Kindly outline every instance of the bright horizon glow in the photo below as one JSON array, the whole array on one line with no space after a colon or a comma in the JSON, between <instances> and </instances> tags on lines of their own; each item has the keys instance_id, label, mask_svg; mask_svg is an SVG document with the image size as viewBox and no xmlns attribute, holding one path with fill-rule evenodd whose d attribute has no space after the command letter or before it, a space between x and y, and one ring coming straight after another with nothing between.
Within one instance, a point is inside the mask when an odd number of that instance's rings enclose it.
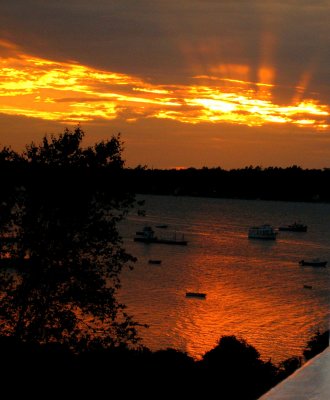
<instances>
[{"instance_id":1,"label":"bright horizon glow","mask_svg":"<svg viewBox=\"0 0 330 400\"><path fill-rule=\"evenodd\" d=\"M247 66L226 65L218 68L219 76L213 75L197 75L191 78L192 85L158 85L148 83L142 79L131 75L99 70L72 62L58 62L31 56L20 51L11 44L11 56L0 60L0 112L12 116L24 116L70 124L100 120L122 119L128 122L151 118L168 119L191 125L203 123L226 123L249 126L262 126L266 124L291 124L295 126L312 128L320 131L328 129L329 105L320 104L317 98L298 99L290 104L276 104L273 94L275 71L271 68L261 68L258 75L265 81L253 82L233 78L236 70L240 72L248 70ZM228 72L228 77L220 74Z\"/></svg>"}]
</instances>

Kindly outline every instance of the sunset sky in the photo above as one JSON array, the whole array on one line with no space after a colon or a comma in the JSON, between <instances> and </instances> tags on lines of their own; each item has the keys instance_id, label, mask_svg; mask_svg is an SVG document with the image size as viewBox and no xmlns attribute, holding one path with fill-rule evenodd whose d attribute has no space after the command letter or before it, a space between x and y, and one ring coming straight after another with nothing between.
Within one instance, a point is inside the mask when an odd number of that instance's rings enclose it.
<instances>
[{"instance_id":1,"label":"sunset sky","mask_svg":"<svg viewBox=\"0 0 330 400\"><path fill-rule=\"evenodd\" d=\"M330 0L59 0L50 2L39 0L0 0L0 146L10 146L19 151L32 141L38 143L45 134L60 133L67 127L74 127L79 123L86 133L85 144L91 145L121 131L125 144L124 158L127 166L146 165L151 168L219 166L226 169L259 165L263 167L299 165L304 168L330 168Z\"/></svg>"}]
</instances>

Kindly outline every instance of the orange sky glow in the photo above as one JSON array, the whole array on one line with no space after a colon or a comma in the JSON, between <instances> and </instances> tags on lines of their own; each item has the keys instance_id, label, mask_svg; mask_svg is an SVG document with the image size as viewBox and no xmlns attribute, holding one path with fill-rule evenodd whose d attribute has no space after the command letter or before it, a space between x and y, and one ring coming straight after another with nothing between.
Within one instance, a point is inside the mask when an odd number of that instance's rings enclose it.
<instances>
[{"instance_id":1,"label":"orange sky glow","mask_svg":"<svg viewBox=\"0 0 330 400\"><path fill-rule=\"evenodd\" d=\"M318 131L328 129L329 106L312 97L300 100L298 94L301 87L293 88L293 101L289 104L279 104L274 100L273 93L276 84L270 83L275 72L270 68L262 67L257 75L265 81L253 82L238 79L242 70L248 70L248 66L228 65L218 69L218 75L197 75L191 78L191 84L169 85L151 84L144 80L130 75L94 69L90 67L72 62L58 62L31 56L13 48L10 57L0 59L0 112L9 115L32 117L56 121L66 124L79 123L101 119L106 121L121 118L128 122L149 118L168 119L188 124L198 124L203 122L220 123L227 123L252 127L267 124L288 124L312 127ZM225 71L231 78L224 76Z\"/></svg>"}]
</instances>

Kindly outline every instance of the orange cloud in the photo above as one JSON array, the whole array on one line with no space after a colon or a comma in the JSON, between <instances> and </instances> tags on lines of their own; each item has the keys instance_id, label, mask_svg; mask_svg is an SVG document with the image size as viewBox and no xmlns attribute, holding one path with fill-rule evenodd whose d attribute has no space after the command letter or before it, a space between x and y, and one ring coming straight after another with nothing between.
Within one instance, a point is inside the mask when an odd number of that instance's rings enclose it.
<instances>
[{"instance_id":1,"label":"orange cloud","mask_svg":"<svg viewBox=\"0 0 330 400\"><path fill-rule=\"evenodd\" d=\"M321 130L329 128L329 106L318 102L317 99L298 98L291 104L281 105L274 102L272 92L274 87L275 71L271 66L260 66L258 73L258 82L249 82L250 68L244 65L219 65L210 70L210 74L197 75L191 80L194 84L180 85L153 85L139 78L130 75L98 70L72 62L59 62L38 58L24 53L9 43L3 41L0 45L2 49L10 50L10 54L0 59L0 112L5 114L25 116L57 121L67 124L100 119L109 120L120 118L130 122L145 118L171 119L189 124L208 123L229 123L250 126L261 126L265 124L292 124L302 127L306 126Z\"/></svg>"}]
</instances>

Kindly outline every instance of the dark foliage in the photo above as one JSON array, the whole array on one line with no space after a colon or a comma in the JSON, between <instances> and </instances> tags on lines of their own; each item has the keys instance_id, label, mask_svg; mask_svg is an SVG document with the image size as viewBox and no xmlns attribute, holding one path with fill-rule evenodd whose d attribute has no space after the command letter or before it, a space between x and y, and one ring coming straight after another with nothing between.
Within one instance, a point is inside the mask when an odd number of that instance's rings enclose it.
<instances>
[{"instance_id":1,"label":"dark foliage","mask_svg":"<svg viewBox=\"0 0 330 400\"><path fill-rule=\"evenodd\" d=\"M114 347L123 344L136 344L138 340L135 322L125 313L125 306L116 301L116 292L120 285L119 275L124 265L132 265L135 259L124 251L117 226L134 204L134 196L127 189L122 181L123 163L121 158L122 146L119 136L85 149L80 146L84 133L78 126L73 132L66 130L58 137L44 138L40 146L31 143L21 155L6 148L0 152L0 167L4 177L0 201L0 222L1 286L0 319L2 334L23 342L47 344L60 343L80 352L90 346Z\"/></svg>"},{"instance_id":2,"label":"dark foliage","mask_svg":"<svg viewBox=\"0 0 330 400\"><path fill-rule=\"evenodd\" d=\"M69 389L74 391L75 395L81 395L91 391L94 397L109 390L108 397L115 396L115 393L125 396L138 395L157 397L179 395L206 398L215 394L218 399L256 399L284 377L280 369L270 362L263 362L255 349L244 341L231 336L223 336L216 347L205 354L202 360L195 361L185 353L172 349L153 352L145 348L129 349L124 345L113 348L95 347L79 354L73 354L66 345L49 344L43 345L18 341L14 338L0 337L0 351L2 362L6 369L2 376L10 379L42 382L55 390L67 391ZM15 369L15 376L11 374Z\"/></svg>"},{"instance_id":3,"label":"dark foliage","mask_svg":"<svg viewBox=\"0 0 330 400\"><path fill-rule=\"evenodd\" d=\"M98 345L79 354L73 354L65 344L40 344L23 342L15 338L1 336L0 343L1 366L6 368L2 371L3 384L10 382L25 382L24 393L32 386L33 393L37 387L39 394L44 394L44 385L52 389L52 394L57 393L61 395L71 393L76 396L81 395L104 396L105 392L109 398L119 396L142 396L146 397L177 396L206 398L215 396L220 399L256 399L297 369L301 363L301 357L293 357L276 366L269 361L263 361L255 348L244 341L233 336L223 336L216 347L205 353L202 359L197 362L185 353L172 349L163 350L152 352L146 348L130 349L124 345L108 348Z\"/></svg>"},{"instance_id":4,"label":"dark foliage","mask_svg":"<svg viewBox=\"0 0 330 400\"><path fill-rule=\"evenodd\" d=\"M298 356L294 356L287 359L280 363L279 368L278 377L279 375L280 380L282 380L286 378L290 375L296 370L301 367L302 363L302 358Z\"/></svg>"},{"instance_id":5,"label":"dark foliage","mask_svg":"<svg viewBox=\"0 0 330 400\"><path fill-rule=\"evenodd\" d=\"M236 398L253 399L257 398L271 387L277 382L277 368L270 362L265 362L260 359L260 355L254 347L246 343L243 339L239 340L234 336L223 336L220 340L217 346L205 354L201 362L199 363L204 380L208 381L208 386L213 386L218 382L221 392Z\"/></svg>"},{"instance_id":6,"label":"dark foliage","mask_svg":"<svg viewBox=\"0 0 330 400\"><path fill-rule=\"evenodd\" d=\"M326 331L322 333L318 330L313 337L308 342L306 348L303 353L304 356L306 360L310 359L327 348L329 345L329 330L326 330Z\"/></svg>"}]
</instances>

